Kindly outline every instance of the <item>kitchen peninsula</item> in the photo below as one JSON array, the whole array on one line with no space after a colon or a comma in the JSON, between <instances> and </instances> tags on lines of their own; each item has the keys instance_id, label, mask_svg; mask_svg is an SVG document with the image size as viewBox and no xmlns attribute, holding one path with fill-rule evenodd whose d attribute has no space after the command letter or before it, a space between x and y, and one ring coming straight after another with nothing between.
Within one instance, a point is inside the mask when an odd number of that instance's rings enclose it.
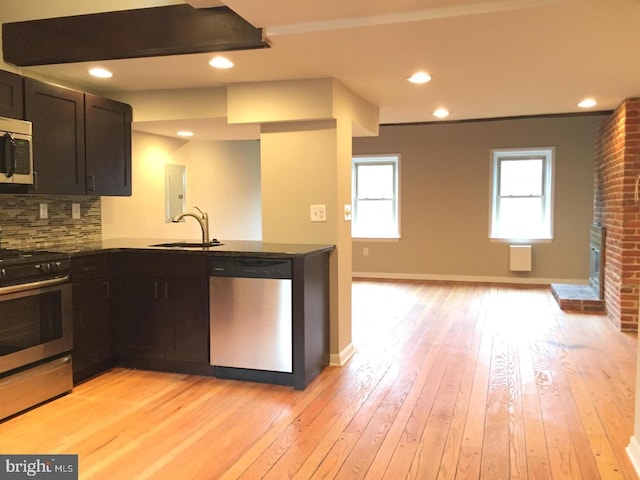
<instances>
[{"instance_id":1,"label":"kitchen peninsula","mask_svg":"<svg viewBox=\"0 0 640 480\"><path fill-rule=\"evenodd\" d=\"M329 245L273 244L254 241L223 241L216 247L158 247L153 245L171 242L166 239L146 239L115 239L63 247L71 256L71 280L73 284L74 338L74 378L77 383L119 363L126 367L209 375L225 378L290 385L297 389L304 389L329 363L329 256L334 247ZM212 264L220 259L231 260L244 264L248 261L269 262L280 261L286 267L290 294L290 333L291 369L287 371L217 365L211 360L210 349L217 332L210 328L211 299L220 297L211 295ZM258 292L254 295L238 291L236 295L244 295L238 305L251 304L261 299L271 301L269 292ZM245 333L255 337L254 344L259 345L264 333L257 327ZM247 275L265 278L252 268Z\"/></svg>"}]
</instances>

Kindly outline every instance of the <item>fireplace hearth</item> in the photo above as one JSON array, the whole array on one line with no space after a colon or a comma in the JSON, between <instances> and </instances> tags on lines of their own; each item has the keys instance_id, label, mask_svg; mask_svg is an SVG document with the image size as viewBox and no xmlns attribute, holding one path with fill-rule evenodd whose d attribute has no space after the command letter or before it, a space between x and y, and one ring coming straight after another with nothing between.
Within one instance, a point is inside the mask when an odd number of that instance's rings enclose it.
<instances>
[{"instance_id":1,"label":"fireplace hearth","mask_svg":"<svg viewBox=\"0 0 640 480\"><path fill-rule=\"evenodd\" d=\"M590 233L590 264L588 285L560 284L551 284L552 293L562 310L584 312L600 312L604 311L604 261L605 229L598 225L592 225Z\"/></svg>"}]
</instances>

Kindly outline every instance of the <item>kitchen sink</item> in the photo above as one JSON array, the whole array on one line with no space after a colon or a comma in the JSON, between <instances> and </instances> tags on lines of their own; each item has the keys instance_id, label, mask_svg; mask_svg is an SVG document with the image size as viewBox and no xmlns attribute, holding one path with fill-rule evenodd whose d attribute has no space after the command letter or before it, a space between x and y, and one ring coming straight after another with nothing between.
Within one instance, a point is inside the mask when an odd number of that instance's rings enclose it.
<instances>
[{"instance_id":1,"label":"kitchen sink","mask_svg":"<svg viewBox=\"0 0 640 480\"><path fill-rule=\"evenodd\" d=\"M171 242L155 244L151 245L153 247L181 248L203 248L216 247L224 244L219 242L213 241L208 243L196 242L191 242L181 241L179 242Z\"/></svg>"}]
</instances>

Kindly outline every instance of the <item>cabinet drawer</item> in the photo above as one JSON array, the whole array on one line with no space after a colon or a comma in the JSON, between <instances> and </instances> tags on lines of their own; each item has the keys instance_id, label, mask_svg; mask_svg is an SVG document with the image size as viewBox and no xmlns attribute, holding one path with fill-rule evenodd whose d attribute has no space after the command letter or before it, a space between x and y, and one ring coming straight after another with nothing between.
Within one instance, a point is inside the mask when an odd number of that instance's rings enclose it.
<instances>
[{"instance_id":1,"label":"cabinet drawer","mask_svg":"<svg viewBox=\"0 0 640 480\"><path fill-rule=\"evenodd\" d=\"M103 254L99 255L90 255L79 257L75 257L71 259L71 282L79 282L108 277L109 273L109 264L107 255Z\"/></svg>"}]
</instances>

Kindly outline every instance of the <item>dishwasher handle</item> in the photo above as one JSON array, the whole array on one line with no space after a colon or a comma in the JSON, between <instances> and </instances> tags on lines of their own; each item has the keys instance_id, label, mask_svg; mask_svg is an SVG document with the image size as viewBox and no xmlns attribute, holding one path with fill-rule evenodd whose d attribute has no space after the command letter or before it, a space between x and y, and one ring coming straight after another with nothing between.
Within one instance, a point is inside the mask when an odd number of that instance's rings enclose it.
<instances>
[{"instance_id":1,"label":"dishwasher handle","mask_svg":"<svg viewBox=\"0 0 640 480\"><path fill-rule=\"evenodd\" d=\"M255 258L233 257L222 257L220 258L211 258L209 264L209 272L210 276L223 277L260 278L292 279L292 267L290 259Z\"/></svg>"}]
</instances>

